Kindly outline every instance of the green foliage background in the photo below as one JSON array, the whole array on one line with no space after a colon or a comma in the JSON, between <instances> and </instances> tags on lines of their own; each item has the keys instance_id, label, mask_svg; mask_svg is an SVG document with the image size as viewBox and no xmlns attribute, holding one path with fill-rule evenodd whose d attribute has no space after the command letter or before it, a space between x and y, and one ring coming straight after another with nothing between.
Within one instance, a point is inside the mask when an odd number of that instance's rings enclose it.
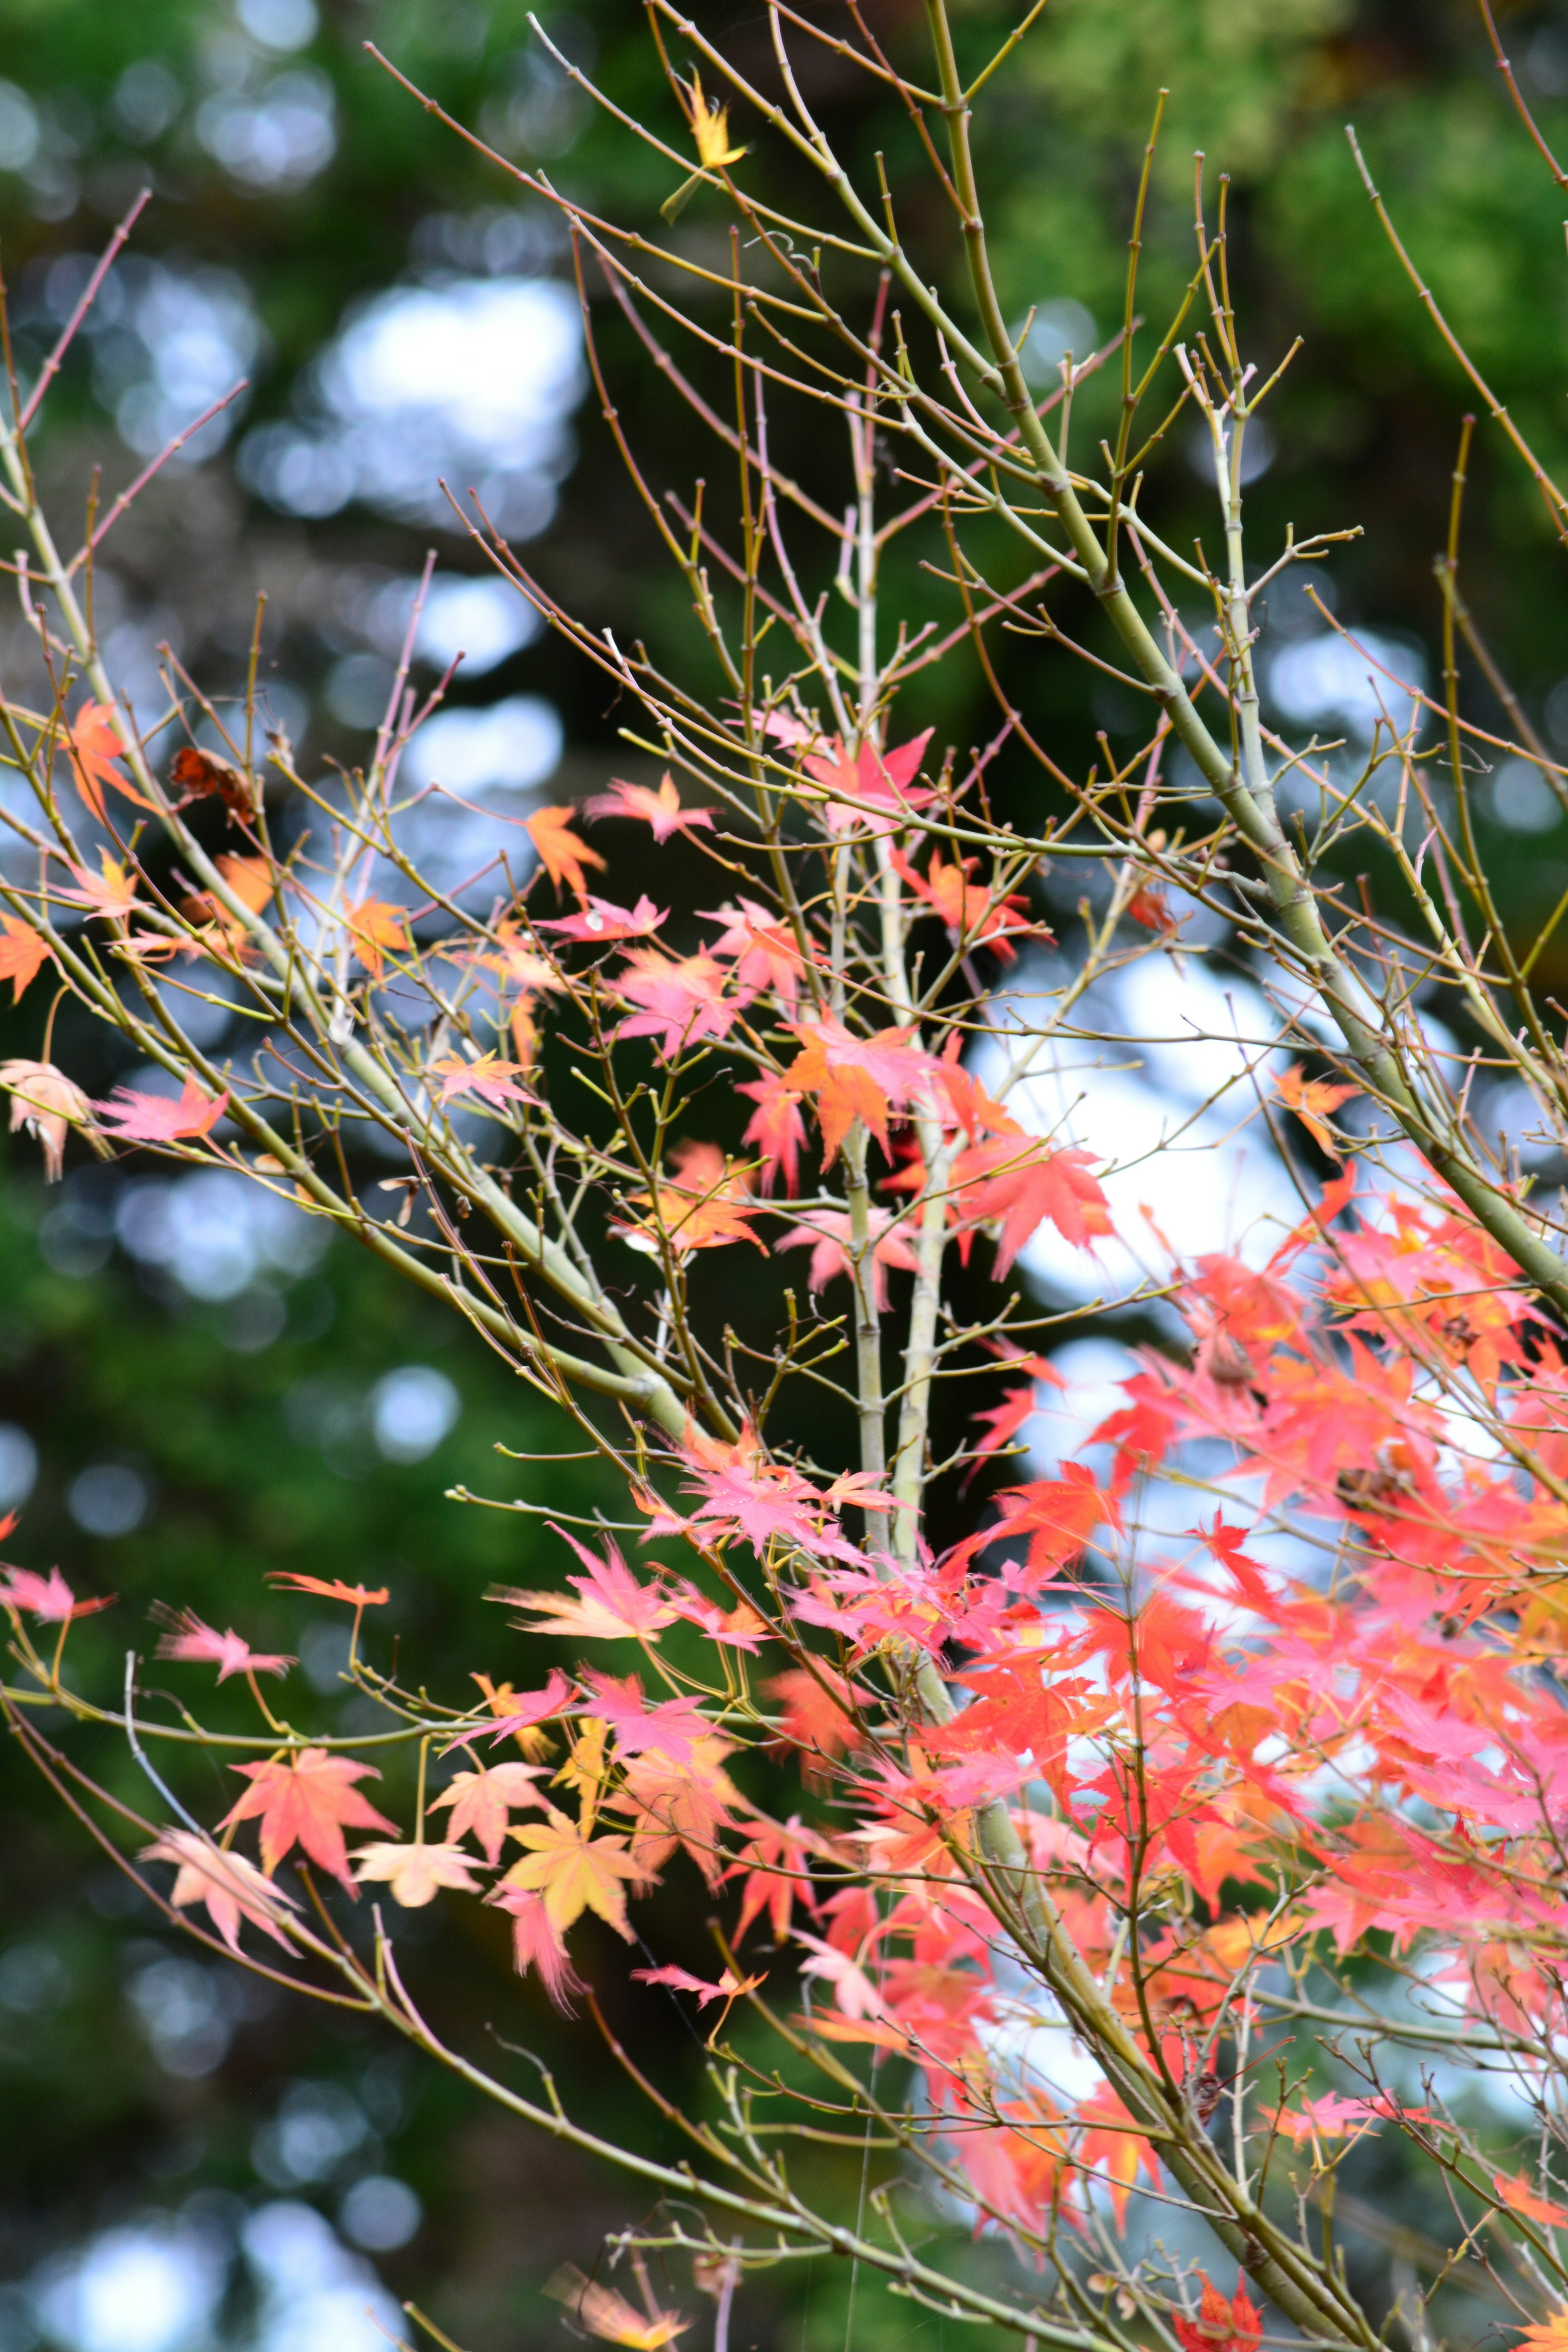
<instances>
[{"instance_id":1,"label":"green foliage background","mask_svg":"<svg viewBox=\"0 0 1568 2352\"><path fill-rule=\"evenodd\" d=\"M1460 413L1474 403L1373 222L1343 137L1352 118L1419 269L1544 457L1568 459L1568 312L1560 196L1509 111L1473 11L1451 0L1056 0L984 108L981 142L1003 282L1016 310L1071 297L1106 331L1119 317L1131 197L1157 89L1170 90L1139 307L1158 323L1191 269L1193 149L1229 173L1235 285L1247 347L1265 369L1306 336L1274 413L1276 458L1251 495L1255 542L1358 521L1366 535L1333 561L1343 617L1435 642L1434 582ZM519 1475L492 1449L541 1450L556 1434L503 1366L342 1245L288 1290L284 1331L258 1351L237 1347L231 1309L196 1306L110 1245L103 1178L83 1170L47 1200L26 1150L13 1150L0 1190L0 1416L30 1431L43 1467L13 1554L122 1601L81 1639L81 1673L109 1678L158 1597L289 1650L310 1638L321 1612L266 1596L263 1570L281 1567L392 1583L389 1633L437 1685L480 1665L534 1681L542 1665L480 1597L489 1582L552 1582L563 1562L536 1521L446 1502L448 1486L617 1514L586 1470ZM246 425L285 413L301 373L354 301L405 277L421 221L513 201L504 175L419 110L363 49L368 39L457 115L606 210L648 217L669 187L667 167L573 102L537 63L521 0L327 0L303 66L331 79L338 133L332 163L293 194L248 194L220 171L195 126L238 35L226 0L0 0L0 68L39 109L53 186L0 173L0 251L8 285L25 291L54 256L92 248L148 176L156 189L136 247L236 271L251 289L269 341ZM13 1757L0 1775L0 2280L115 2219L201 2197L255 2197L254 2142L289 2080L357 2084L428 2218L385 2275L427 2301L473 2349L558 2336L539 2284L563 2254L591 2263L602 2231L634 2210L622 2185L506 2131L444 2083L401 2072L359 2035L286 2000L242 2012L224 2066L189 2080L160 2069L124 1988L171 1940L126 1907L101 1859ZM237 689L254 593L268 593L273 672L310 698L308 759L363 750L326 704L333 583L352 565L414 570L426 541L359 509L306 524L247 500L234 474L230 453L163 478L112 547L126 592L175 613L192 671L216 694ZM1469 508L1468 595L1538 719L1567 664L1563 557L1527 479L1483 431ZM579 612L692 660L681 604L587 406L579 462L531 562ZM415 1967L439 2015L546 2050L580 2112L605 2131L649 2132L587 2029L564 2026L510 1978L500 1924L467 1904L419 1936ZM906 233L930 271L956 289L959 254L901 119L826 56L804 73L826 129L862 165L888 152ZM624 0L582 0L546 21L617 100L679 135L637 11ZM409 1362L445 1370L464 1399L459 1427L426 1462L400 1467L376 1456L354 1415L378 1377ZM542 689L564 710L573 792L607 774L617 720L595 678L537 645L455 698ZM67 368L39 454L54 490L79 501L97 461L112 492L135 468L77 365ZM1007 677L1072 760L1130 717L1074 668L1013 646ZM847 2282L784 2277L747 2306L738 2341L826 2347L843 2339ZM1547 132L1568 143L1568 7L1506 13L1504 33ZM157 1507L134 1535L95 1542L69 1519L63 1497L79 1468L131 1461L151 1480ZM695 2095L698 2052L651 1996L613 1991L625 1969L590 1946L616 2025L673 2088ZM1488 836L1505 907L1522 923L1568 885L1563 828L1521 843L1495 825ZM705 462L662 388L638 386L636 421L654 482L686 487ZM120 77L149 57L171 69L183 98L166 131L141 144L115 125ZM705 1960L696 1881L646 1916L659 1958ZM1173 446L1155 486L1172 541L1212 528L1200 483ZM700 5L696 17L765 79L764 36L750 7ZM4 2007L5 1955L20 1947L58 1956L47 1998ZM118 1075L100 1039L62 1021L59 1057L97 1092ZM955 732L984 722L976 680L960 665L929 712ZM868 15L896 54L919 55L922 11L884 0ZM976 60L1012 21L993 0L962 0L960 35ZM856 2341L908 2334L911 2318L861 2285ZM37 1050L38 992L0 1027L5 1052ZM834 497L837 460L805 437L789 455ZM717 240L721 220L704 195L681 222L682 238ZM625 387L634 358L600 309L607 364ZM790 167L759 152L752 168L798 196ZM126 1763L103 1743L92 1760L131 1795ZM340 1440L311 1438L332 1395ZM472 562L454 533L442 563Z\"/></svg>"}]
</instances>

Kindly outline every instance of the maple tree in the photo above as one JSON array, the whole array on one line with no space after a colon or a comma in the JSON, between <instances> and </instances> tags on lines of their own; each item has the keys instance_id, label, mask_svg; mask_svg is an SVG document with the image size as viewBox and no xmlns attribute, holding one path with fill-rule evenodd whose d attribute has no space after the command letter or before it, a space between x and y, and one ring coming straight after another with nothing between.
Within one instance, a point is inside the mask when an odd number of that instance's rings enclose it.
<instances>
[{"instance_id":1,"label":"maple tree","mask_svg":"<svg viewBox=\"0 0 1568 2352\"><path fill-rule=\"evenodd\" d=\"M28 857L0 871L0 972L19 997L45 961L179 1092L124 1087L95 1105L50 1055L0 1066L56 1177L74 1138L98 1152L137 1150L237 1176L328 1222L441 1300L557 1411L635 1516L611 1529L548 1525L563 1581L500 1588L494 1653L453 1693L410 1680L370 1614L389 1589L289 1573L277 1586L353 1612L344 1679L384 1727L335 1734L294 1722L293 1659L167 1606L156 1656L216 1668L257 1710L226 1732L138 1681L90 1696L64 1655L75 1623L108 1606L52 1568L6 1567L16 1672L3 1692L16 1740L153 1901L221 1948L376 2019L521 2122L618 2162L664 2199L622 2250L689 2259L726 2315L735 2283L821 2251L879 2271L914 2300L1057 2352L1256 2352L1264 2334L1377 2352L1391 2324L1426 2344L1426 2313L1465 2249L1506 2323L1542 2347L1568 2342L1563 1905L1568 1622L1568 1277L1559 1208L1471 1115L1483 1086L1521 1087L1556 1150L1568 1144L1568 1071L1520 949L1498 919L1467 809L1481 760L1507 749L1562 780L1529 731L1517 746L1468 712L1457 582L1468 425L1441 577L1446 695L1384 722L1355 771L1266 726L1254 662L1261 588L1340 533L1248 563L1243 449L1258 386L1230 310L1224 216L1197 218L1189 298L1152 352L1136 313L1137 198L1123 331L1042 391L990 275L970 106L943 0L927 0L933 88L898 79L857 16L836 55L893 78L954 207L970 277L963 306L917 274L793 82L776 102L664 0L653 0L673 111L650 148L699 167L664 209L702 188L751 240L733 248L735 422L693 410L735 462L734 502L679 530L638 468L584 306L606 426L688 591L716 692L563 609L479 510L474 546L626 705L658 787L617 778L580 806L540 805L460 890L437 887L410 847L397 770L418 713L405 688L418 612L372 757L329 789L277 738L261 766L139 734L39 505L18 428L0 445L65 653L34 709L6 705L15 762L37 803L0 809ZM711 2113L663 2118L686 2137L683 2164L601 2140L468 2050L445 2043L400 1971L397 1913L482 1899L560 2008L594 1999L594 1920L630 1945L651 1889L694 1870L718 1923L712 1972L659 1960L628 1972L693 2008L713 2058ZM1034 1077L1094 1031L1096 990L1224 941L1267 989L1270 1034L1237 1039L1258 1127L1299 1179L1300 1210L1233 1247L1191 1256L1135 1234L1089 1108L1043 1113ZM1089 602L1149 725L1134 756L1075 775L1005 698L990 654L1002 627L1074 657L1047 592ZM1458 2234L1391 2315L1339 2258L1333 2212L1342 2168L1372 2140L1397 2141ZM1041 1302L1017 1277L1046 1245L1072 1253L1104 1306L1150 1311L1119 1401L1048 1466L1027 1459L1077 1308ZM830 299L800 226L734 178L743 104L846 210L834 251L866 272L863 301ZM547 179L517 173L637 321L651 358L680 383L647 312L711 342L706 262L672 244L696 308L649 295L629 253ZM1144 474L1176 416L1212 454L1222 536L1195 563L1165 544ZM847 452L841 520L777 469L769 406L831 413ZM927 672L971 659L998 701L998 733L964 748L915 727ZM605 2340L651 2348L692 2323L577 2274L558 2288L578 2322ZM867 2192L851 2221L800 2188L787 2148L802 2131L865 2151ZM902 2200L963 2213L1020 2263L984 2274L923 2250ZM262 1049L217 1053L183 1019L173 973L222 982ZM208 1745L246 1784L228 1809L189 1811L161 1774L169 1746ZM952 625L883 604L887 549L915 533ZM73 1727L122 1734L155 1817L95 1786ZM1115 434L1082 472L1066 456L1074 395L1121 373ZM705 1289L714 1252L739 1253L756 1315L726 1323ZM704 899L640 887L652 852L709 861ZM1026 821L994 814L989 771L1005 751L1034 791ZM763 2069L732 2038L740 2010L801 2063ZM1568 491L1529 452L1530 478L1568 539ZM1393 896L1345 886L1347 855L1373 854ZM572 1645L520 1688L517 1643ZM1438 1050L1416 1002L1436 993L1460 1042ZM770 4L780 55L818 37ZM1173 2203L1189 2234L1173 2252L1148 2221ZM1310 786L1315 835L1280 816Z\"/></svg>"}]
</instances>

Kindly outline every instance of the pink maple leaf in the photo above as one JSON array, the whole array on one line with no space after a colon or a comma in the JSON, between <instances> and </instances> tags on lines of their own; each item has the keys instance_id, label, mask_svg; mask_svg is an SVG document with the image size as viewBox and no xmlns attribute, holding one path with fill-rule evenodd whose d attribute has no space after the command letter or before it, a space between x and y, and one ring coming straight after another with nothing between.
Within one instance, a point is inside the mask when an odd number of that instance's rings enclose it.
<instances>
[{"instance_id":1,"label":"pink maple leaf","mask_svg":"<svg viewBox=\"0 0 1568 2352\"><path fill-rule=\"evenodd\" d=\"M172 1611L154 1603L153 1616L168 1628L160 1640L156 1654L162 1659L214 1664L218 1667L218 1683L238 1673L264 1672L283 1677L297 1659L281 1654L256 1654L232 1628L221 1633L206 1624L191 1610Z\"/></svg>"},{"instance_id":2,"label":"pink maple leaf","mask_svg":"<svg viewBox=\"0 0 1568 2352\"><path fill-rule=\"evenodd\" d=\"M117 1087L109 1100L95 1106L103 1125L124 1140L159 1143L207 1136L222 1116L229 1100L226 1089L211 1098L187 1076L179 1100L144 1093L124 1087Z\"/></svg>"},{"instance_id":3,"label":"pink maple leaf","mask_svg":"<svg viewBox=\"0 0 1568 2352\"><path fill-rule=\"evenodd\" d=\"M695 1701L682 1697L651 1705L644 1698L639 1678L634 1675L623 1681L591 1669L585 1680L594 1694L591 1711L611 1723L618 1753L627 1757L648 1753L663 1756L679 1768L689 1767L696 1746L712 1728Z\"/></svg>"},{"instance_id":4,"label":"pink maple leaf","mask_svg":"<svg viewBox=\"0 0 1568 2352\"><path fill-rule=\"evenodd\" d=\"M616 981L622 1000L637 1009L620 1024L619 1036L647 1035L658 1038L658 1050L667 1060L703 1037L720 1038L727 1034L748 997L724 997L725 971L712 956L701 953L675 961L652 949L633 950Z\"/></svg>"},{"instance_id":5,"label":"pink maple leaf","mask_svg":"<svg viewBox=\"0 0 1568 2352\"><path fill-rule=\"evenodd\" d=\"M658 909L646 894L640 895L635 908L630 910L590 894L582 909L567 916L535 922L535 929L543 932L555 931L574 941L605 945L627 938L649 935L660 928L668 919L668 910Z\"/></svg>"},{"instance_id":6,"label":"pink maple leaf","mask_svg":"<svg viewBox=\"0 0 1568 2352\"><path fill-rule=\"evenodd\" d=\"M847 1213L812 1210L803 1213L795 1230L777 1244L780 1251L810 1246L813 1251L808 1268L808 1287L815 1294L835 1278L854 1273L850 1251L852 1220ZM872 1302L879 1315L888 1307L887 1268L916 1271L918 1262L904 1233L891 1228L892 1213L875 1208L868 1213L872 1243L870 1254Z\"/></svg>"},{"instance_id":7,"label":"pink maple leaf","mask_svg":"<svg viewBox=\"0 0 1568 2352\"><path fill-rule=\"evenodd\" d=\"M6 1582L0 1590L0 1597L46 1622L64 1623L113 1605L115 1595L77 1600L56 1566L47 1577L17 1567L6 1570Z\"/></svg>"}]
</instances>

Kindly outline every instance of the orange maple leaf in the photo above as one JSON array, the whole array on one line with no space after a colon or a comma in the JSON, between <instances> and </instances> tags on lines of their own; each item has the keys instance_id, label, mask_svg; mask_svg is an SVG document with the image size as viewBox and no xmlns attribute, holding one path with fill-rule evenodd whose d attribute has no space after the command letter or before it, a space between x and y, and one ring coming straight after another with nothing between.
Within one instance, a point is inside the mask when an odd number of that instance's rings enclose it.
<instances>
[{"instance_id":1,"label":"orange maple leaf","mask_svg":"<svg viewBox=\"0 0 1568 2352\"><path fill-rule=\"evenodd\" d=\"M281 1588L349 1602L359 1609L387 1604L390 1595L388 1587L368 1590L362 1584L350 1585L341 1580L325 1580L297 1572L269 1570L268 1580Z\"/></svg>"},{"instance_id":2,"label":"orange maple leaf","mask_svg":"<svg viewBox=\"0 0 1568 2352\"><path fill-rule=\"evenodd\" d=\"M626 1838L614 1834L595 1839L585 1837L577 1822L551 1808L546 1823L512 1827L508 1832L529 1851L505 1875L504 1885L543 1895L547 1917L558 1931L570 1927L585 1908L594 1911L628 1942L633 1938L626 1917L625 1882L640 1878L643 1874L626 1849Z\"/></svg>"},{"instance_id":3,"label":"orange maple leaf","mask_svg":"<svg viewBox=\"0 0 1568 2352\"><path fill-rule=\"evenodd\" d=\"M17 1003L46 960L53 960L53 950L27 923L9 916L2 919L4 937L0 937L0 981L9 978L13 983L13 1003Z\"/></svg>"},{"instance_id":4,"label":"orange maple leaf","mask_svg":"<svg viewBox=\"0 0 1568 2352\"><path fill-rule=\"evenodd\" d=\"M1568 2221L1568 2207L1541 2198L1520 2178L1499 2173L1493 2176L1493 2188L1502 2205L1525 2219L1550 2226L1557 2226Z\"/></svg>"},{"instance_id":5,"label":"orange maple leaf","mask_svg":"<svg viewBox=\"0 0 1568 2352\"><path fill-rule=\"evenodd\" d=\"M1275 1097L1284 1107L1294 1111L1324 1150L1337 1161L1342 1157L1342 1144L1327 1123L1327 1116L1361 1090L1352 1084L1333 1084L1324 1081L1307 1081L1301 1065L1296 1065L1275 1080Z\"/></svg>"},{"instance_id":6,"label":"orange maple leaf","mask_svg":"<svg viewBox=\"0 0 1568 2352\"><path fill-rule=\"evenodd\" d=\"M82 799L100 823L106 820L105 786L110 786L140 806L150 808L153 805L114 763L127 753L111 705L90 701L83 705L67 731L69 751Z\"/></svg>"},{"instance_id":7,"label":"orange maple leaf","mask_svg":"<svg viewBox=\"0 0 1568 2352\"><path fill-rule=\"evenodd\" d=\"M1524 2328L1519 2341L1519 2352L1568 2352L1568 2309L1553 2313L1546 2321L1530 2325Z\"/></svg>"},{"instance_id":8,"label":"orange maple leaf","mask_svg":"<svg viewBox=\"0 0 1568 2352\"><path fill-rule=\"evenodd\" d=\"M658 1248L660 1227L678 1254L717 1247L736 1240L749 1240L766 1254L766 1246L751 1229L749 1220L760 1213L747 1187L748 1170L732 1167L714 1143L688 1141L678 1146L672 1153L679 1181L629 1197L657 1212L649 1220L619 1229L628 1244L653 1252Z\"/></svg>"},{"instance_id":9,"label":"orange maple leaf","mask_svg":"<svg viewBox=\"0 0 1568 2352\"><path fill-rule=\"evenodd\" d=\"M297 1842L310 1858L352 1888L343 1828L383 1828L395 1833L396 1825L378 1812L353 1784L364 1776L379 1777L373 1768L320 1748L305 1748L291 1757L230 1768L252 1782L219 1826L259 1816L262 1862L269 1877Z\"/></svg>"},{"instance_id":10,"label":"orange maple leaf","mask_svg":"<svg viewBox=\"0 0 1568 2352\"><path fill-rule=\"evenodd\" d=\"M858 1038L835 1019L827 1018L809 1024L791 1024L802 1049L782 1076L793 1092L816 1094L825 1164L831 1165L850 1126L858 1118L886 1150L889 1112L907 1105L913 1091L934 1068L931 1057L911 1045L910 1030L889 1027L868 1038Z\"/></svg>"},{"instance_id":11,"label":"orange maple leaf","mask_svg":"<svg viewBox=\"0 0 1568 2352\"><path fill-rule=\"evenodd\" d=\"M542 862L558 891L563 877L581 905L587 897L583 868L586 866L603 872L606 861L570 829L569 820L575 813L570 806L545 806L525 821L525 826Z\"/></svg>"},{"instance_id":12,"label":"orange maple leaf","mask_svg":"<svg viewBox=\"0 0 1568 2352\"><path fill-rule=\"evenodd\" d=\"M410 945L404 909L372 898L348 909L347 921L356 955L374 981L380 982L384 969L384 950L406 950Z\"/></svg>"}]
</instances>

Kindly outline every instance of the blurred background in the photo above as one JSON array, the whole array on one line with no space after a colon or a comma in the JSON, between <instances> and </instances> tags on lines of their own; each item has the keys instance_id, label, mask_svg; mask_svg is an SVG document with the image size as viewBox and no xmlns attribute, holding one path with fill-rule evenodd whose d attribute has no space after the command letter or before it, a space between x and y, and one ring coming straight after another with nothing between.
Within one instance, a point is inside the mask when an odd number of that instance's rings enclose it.
<instances>
[{"instance_id":1,"label":"blurred background","mask_svg":"<svg viewBox=\"0 0 1568 2352\"><path fill-rule=\"evenodd\" d=\"M153 194L61 375L35 455L67 540L100 467L105 501L243 378L105 541L95 605L110 665L142 712L157 708L162 646L221 704L242 692L261 594L259 710L309 771L365 756L427 550L437 564L417 648L426 680L467 650L448 702L410 756L473 802L473 834L424 846L466 873L495 814L573 796L628 768L604 682L547 642L467 541L439 485L470 488L565 604L696 676L701 656L648 521L626 492L588 384L570 254L551 212L422 110L364 49L377 47L506 159L545 172L601 211L653 225L672 175L598 117L506 0L0 0L0 250L20 367L35 370L135 195ZM1247 351L1266 368L1307 338L1254 448L1253 544L1359 522L1365 535L1314 572L1321 598L1412 685L1436 675L1435 581L1465 391L1371 219L1342 133L1352 117L1414 255L1495 386L1551 462L1568 444L1568 302L1560 197L1510 115L1473 10L1447 0L1055 0L984 116L983 141L1000 273L1041 384L1118 324L1131 198L1157 89L1171 89L1139 308L1158 325L1192 267L1191 152L1230 173L1231 274ZM561 2338L542 2280L643 2209L615 2179L519 2133L369 2034L180 1947L15 1759L0 1765L0 2352L359 2351L413 2294L471 2352ZM160 1597L291 1651L325 1727L340 1709L341 1619L266 1595L270 1567L391 1584L387 1631L440 1687L478 1664L537 1683L551 1651L498 1633L485 1587L559 1577L536 1522L445 1499L453 1486L508 1499L521 1481L494 1454L561 1441L507 1370L425 1303L226 1175L78 1163L47 1192L31 1151L13 1148L0 1177L0 1507L23 1512L12 1556L122 1600L112 1629L83 1628L83 1679L110 1671ZM1536 726L1568 747L1568 595L1562 554L1526 478L1483 432L1472 465L1465 590ZM584 2121L660 2144L583 2023L566 2026L510 1975L503 1921L470 1904L409 1917L415 1969L439 2017L545 2052ZM803 56L803 81L831 135L860 163L887 152L907 242L960 301L953 236L900 117L826 50ZM1300 593L1273 600L1264 667L1275 718L1365 742L1376 719L1363 673ZM1483 841L1508 919L1526 927L1568 887L1568 828L1535 771L1511 763L1482 788ZM655 490L686 493L710 457L595 284L595 334ZM1008 640L1005 680L1067 767L1139 720L1114 684ZM544 12L556 47L681 143L639 9L615 0ZM845 2339L848 2281L821 2267L747 2289L737 2344L827 2352ZM583 1950L620 2031L677 2095L699 2095L696 2040L589 1935ZM1568 144L1568 6L1509 10L1504 34L1542 122ZM1202 466L1182 424L1156 462L1163 531L1178 546L1214 525ZM979 679L963 658L909 698L909 717L964 742L994 730ZM1070 1339L1068 1421L1088 1427L1136 1328ZM780 417L776 450L832 506L844 499L844 464L812 419ZM707 1964L695 1880L642 1913L657 1958ZM1424 2242L1390 2184L1353 2256L1394 2281ZM1180 1056L1153 1057L1116 1097L1125 1136L1194 1088ZM57 1056L97 1095L126 1074L107 1039L61 1015ZM770 88L765 28L749 5L693 11ZM533 1500L616 1511L583 1465L530 1474ZM857 2342L942 2331L860 2285ZM867 16L895 52L918 53L918 0L868 0ZM706 194L679 220L681 248L724 263L723 219ZM977 58L1011 21L991 0L960 0L961 36ZM0 1023L5 1053L38 1051L39 992ZM1046 1299L1068 1300L1083 1269L1038 1258L1032 1277ZM749 184L803 199L786 164L759 149ZM1182 1207L1177 1237L1206 1245L1215 1187ZM0 678L23 676L22 625L0 610ZM675 845L660 878L694 904L699 870ZM895 586L918 620L942 592L912 571ZM1549 998L1568 983L1554 946L1538 967ZM858 2178L823 2173L819 2193L853 2202ZM998 776L1023 811L1034 779Z\"/></svg>"}]
</instances>

